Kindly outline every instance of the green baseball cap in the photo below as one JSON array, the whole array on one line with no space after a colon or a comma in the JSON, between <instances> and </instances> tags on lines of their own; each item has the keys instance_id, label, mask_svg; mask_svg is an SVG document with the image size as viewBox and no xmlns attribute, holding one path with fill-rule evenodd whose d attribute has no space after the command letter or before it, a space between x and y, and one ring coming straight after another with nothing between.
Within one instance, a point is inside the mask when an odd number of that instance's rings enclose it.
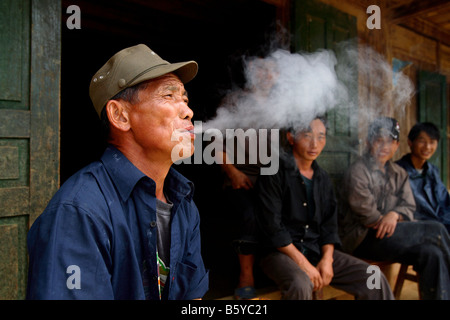
<instances>
[{"instance_id":1,"label":"green baseball cap","mask_svg":"<svg viewBox=\"0 0 450 320\"><path fill-rule=\"evenodd\" d=\"M95 109L99 117L103 108L109 100L121 91L144 81L156 78L169 73L173 73L178 76L183 83L187 83L195 77L199 68L195 61L191 61L175 63L170 63L160 57L152 50L144 44L140 44L135 46L124 49L120 51L113 56L95 73L90 82L89 93Z\"/></svg>"}]
</instances>

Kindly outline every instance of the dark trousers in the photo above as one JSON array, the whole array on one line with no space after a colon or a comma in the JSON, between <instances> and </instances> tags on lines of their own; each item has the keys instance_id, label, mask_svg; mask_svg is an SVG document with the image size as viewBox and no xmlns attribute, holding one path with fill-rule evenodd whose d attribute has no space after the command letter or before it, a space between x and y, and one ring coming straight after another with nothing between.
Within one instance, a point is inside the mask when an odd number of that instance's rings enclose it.
<instances>
[{"instance_id":1,"label":"dark trousers","mask_svg":"<svg viewBox=\"0 0 450 320\"><path fill-rule=\"evenodd\" d=\"M374 288L370 289L367 283L369 278L372 274L368 269L370 265L363 261L340 251L334 249L333 260L333 268L334 276L330 284L334 287L345 291L355 296L356 299L367 300L389 300L394 299L393 293L387 280L380 270L380 289ZM272 252L262 259L261 264L263 271L277 284L281 291L281 295L282 299L291 300L312 300L313 285L308 276L290 257L280 252Z\"/></svg>"},{"instance_id":2,"label":"dark trousers","mask_svg":"<svg viewBox=\"0 0 450 320\"><path fill-rule=\"evenodd\" d=\"M258 248L259 236L255 218L255 207L256 195L254 189L247 190L243 189L235 189L227 188L225 191L227 202L227 206L229 218L234 221L234 224L232 232L232 243L234 248L237 253L247 255L256 253Z\"/></svg>"},{"instance_id":3,"label":"dark trousers","mask_svg":"<svg viewBox=\"0 0 450 320\"><path fill-rule=\"evenodd\" d=\"M363 241L358 247L354 253L357 256L364 258L383 261L393 261L413 265L414 270L418 272L419 276L419 286L422 299L445 300L450 299L450 278L449 274L450 266L450 240L449 235L446 229L441 223L433 221L416 221L412 222L401 222L397 224L394 234L390 238L376 239L375 236L376 231L371 229Z\"/></svg>"}]
</instances>

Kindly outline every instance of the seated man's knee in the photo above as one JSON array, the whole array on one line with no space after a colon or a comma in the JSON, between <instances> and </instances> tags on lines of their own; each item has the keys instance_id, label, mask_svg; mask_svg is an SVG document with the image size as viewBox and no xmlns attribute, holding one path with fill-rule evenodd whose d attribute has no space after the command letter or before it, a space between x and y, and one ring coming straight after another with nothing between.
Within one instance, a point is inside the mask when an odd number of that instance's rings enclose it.
<instances>
[{"instance_id":1,"label":"seated man's knee","mask_svg":"<svg viewBox=\"0 0 450 320\"><path fill-rule=\"evenodd\" d=\"M308 276L304 272L299 272L293 277L289 280L282 282L281 287L282 299L293 300L312 300L313 285Z\"/></svg>"}]
</instances>

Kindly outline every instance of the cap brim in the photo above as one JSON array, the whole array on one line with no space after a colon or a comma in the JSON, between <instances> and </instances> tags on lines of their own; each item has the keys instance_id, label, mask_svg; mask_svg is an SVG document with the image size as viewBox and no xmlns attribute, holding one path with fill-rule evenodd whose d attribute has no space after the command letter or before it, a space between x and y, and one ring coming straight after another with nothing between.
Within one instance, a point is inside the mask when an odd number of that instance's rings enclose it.
<instances>
[{"instance_id":1,"label":"cap brim","mask_svg":"<svg viewBox=\"0 0 450 320\"><path fill-rule=\"evenodd\" d=\"M173 64L162 65L155 67L140 75L135 79L127 85L127 87L135 85L141 82L157 78L166 74L173 73L178 76L181 82L187 83L193 79L196 75L198 71L198 64L194 61L187 61L189 62L171 63Z\"/></svg>"}]
</instances>

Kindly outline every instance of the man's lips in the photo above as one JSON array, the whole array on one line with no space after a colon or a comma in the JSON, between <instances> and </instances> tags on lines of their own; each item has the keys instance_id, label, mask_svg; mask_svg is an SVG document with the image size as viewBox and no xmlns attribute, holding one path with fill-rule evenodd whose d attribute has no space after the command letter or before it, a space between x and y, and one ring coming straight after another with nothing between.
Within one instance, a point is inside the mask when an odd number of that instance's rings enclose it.
<instances>
[{"instance_id":1,"label":"man's lips","mask_svg":"<svg viewBox=\"0 0 450 320\"><path fill-rule=\"evenodd\" d=\"M182 136L189 136L190 139L193 140L195 139L195 135L194 126L188 126L190 127L175 129L173 132L174 137L176 137L175 140L184 139L180 137Z\"/></svg>"},{"instance_id":2,"label":"man's lips","mask_svg":"<svg viewBox=\"0 0 450 320\"><path fill-rule=\"evenodd\" d=\"M195 130L194 126L190 126L186 128L185 127L184 132L185 132L190 134L191 138L195 139L195 132L194 128Z\"/></svg>"}]
</instances>

